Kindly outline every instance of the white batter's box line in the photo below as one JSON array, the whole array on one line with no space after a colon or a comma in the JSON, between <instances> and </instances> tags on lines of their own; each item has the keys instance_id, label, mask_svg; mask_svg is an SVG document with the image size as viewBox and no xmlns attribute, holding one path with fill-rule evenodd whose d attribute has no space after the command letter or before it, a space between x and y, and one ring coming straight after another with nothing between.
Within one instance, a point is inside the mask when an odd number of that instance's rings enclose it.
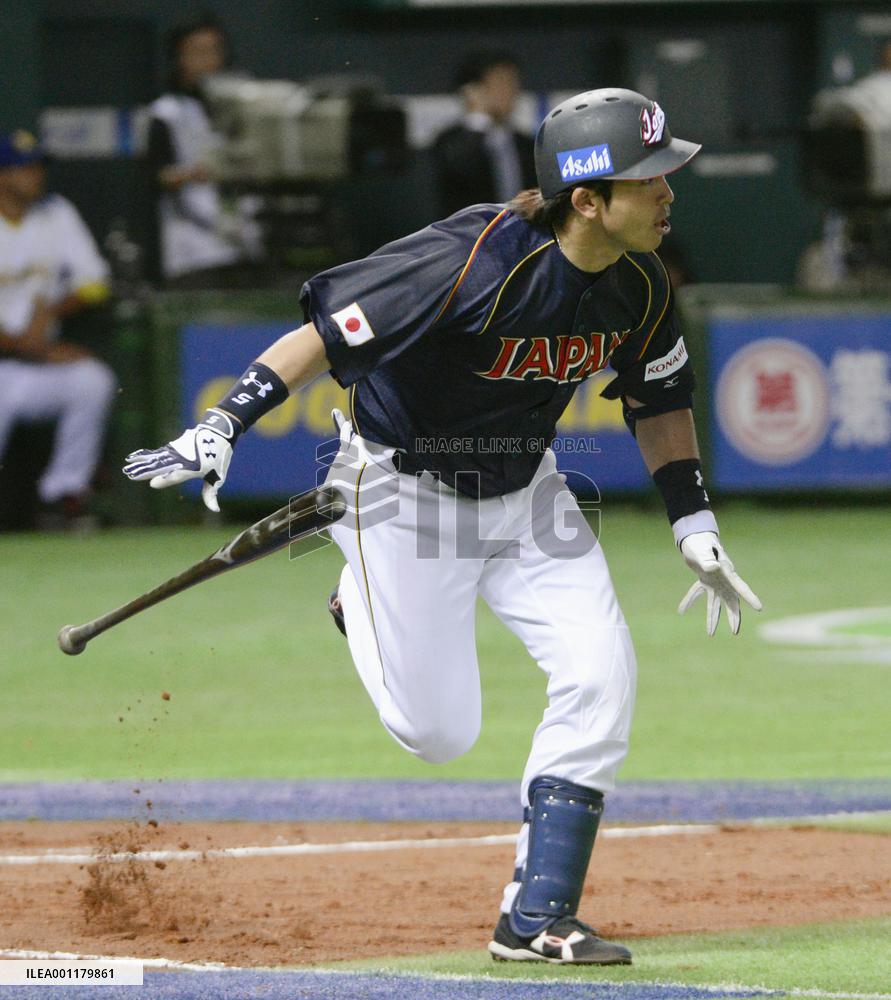
<instances>
[{"instance_id":1,"label":"white batter's box line","mask_svg":"<svg viewBox=\"0 0 891 1000\"><path fill-rule=\"evenodd\" d=\"M761 827L787 826L791 824L808 824L819 825L826 822L843 822L848 821L857 822L886 817L891 818L891 809L876 809L878 810L855 811L838 811L830 813L820 813L789 817L778 816L758 818L748 821L749 825Z\"/></svg>"},{"instance_id":2,"label":"white batter's box line","mask_svg":"<svg viewBox=\"0 0 891 1000\"><path fill-rule=\"evenodd\" d=\"M185 962L159 957L106 956L55 951L44 951L20 949L0 949L0 958L11 959L44 961L61 960L108 962L137 962L148 968L171 969L185 971L273 971L259 967L250 969L211 962L205 963Z\"/></svg>"},{"instance_id":3,"label":"white batter's box line","mask_svg":"<svg viewBox=\"0 0 891 1000\"><path fill-rule=\"evenodd\" d=\"M385 967L363 970L352 970L299 966L278 967L268 966L237 966L214 962L186 962L160 957L109 956L52 951L17 949L0 950L0 958L32 960L75 960L105 962L138 962L147 968L168 969L176 971L215 972L219 971L282 974L298 971L317 976L352 978L379 975L436 981L516 983L526 985L593 984L589 977L568 975L550 978L501 977L495 974L481 976L451 973L419 973ZM891 1000L891 993L864 993L810 989L769 987L758 984L710 983L695 983L660 980L624 980L603 984L613 987L658 987L685 988L722 994L746 992L779 997L790 996L808 998L815 1000Z\"/></svg>"},{"instance_id":4,"label":"white batter's box line","mask_svg":"<svg viewBox=\"0 0 891 1000\"><path fill-rule=\"evenodd\" d=\"M891 994L843 992L830 992L817 989L805 989L791 988L784 991L788 996L817 998L817 1000L891 1000Z\"/></svg>"},{"instance_id":5,"label":"white batter's box line","mask_svg":"<svg viewBox=\"0 0 891 1000\"><path fill-rule=\"evenodd\" d=\"M516 833L469 837L410 839L395 839L375 841L353 841L322 844L308 843L285 845L253 846L202 850L165 850L110 853L73 853L63 850L52 850L39 854L0 854L0 864L12 865L120 863L134 861L177 861L290 856L369 852L396 850L479 847L510 845L516 844ZM721 831L719 826L684 824L625 828L617 827L604 830L599 835L603 838L632 838L713 833Z\"/></svg>"}]
</instances>

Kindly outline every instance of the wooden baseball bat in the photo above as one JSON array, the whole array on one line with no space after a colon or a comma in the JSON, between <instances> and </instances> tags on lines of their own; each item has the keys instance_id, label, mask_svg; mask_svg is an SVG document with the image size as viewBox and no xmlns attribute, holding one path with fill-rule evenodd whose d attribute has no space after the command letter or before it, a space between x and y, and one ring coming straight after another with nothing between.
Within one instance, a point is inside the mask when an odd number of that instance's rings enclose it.
<instances>
[{"instance_id":1,"label":"wooden baseball bat","mask_svg":"<svg viewBox=\"0 0 891 1000\"><path fill-rule=\"evenodd\" d=\"M66 625L59 632L58 643L61 650L68 655L77 655L84 650L89 640L124 620L170 597L219 574L254 561L339 520L347 509L342 493L332 487L325 486L305 492L294 498L286 505L243 531L208 557L135 599L97 618L78 626Z\"/></svg>"}]
</instances>

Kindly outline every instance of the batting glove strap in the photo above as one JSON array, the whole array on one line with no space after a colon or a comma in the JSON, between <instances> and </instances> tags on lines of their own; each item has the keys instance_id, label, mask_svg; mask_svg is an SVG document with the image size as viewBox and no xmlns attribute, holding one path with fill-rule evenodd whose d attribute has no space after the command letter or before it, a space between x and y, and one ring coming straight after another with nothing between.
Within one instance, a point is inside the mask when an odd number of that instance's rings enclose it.
<instances>
[{"instance_id":1,"label":"batting glove strap","mask_svg":"<svg viewBox=\"0 0 891 1000\"><path fill-rule=\"evenodd\" d=\"M672 524L672 528L676 544L680 547L684 539L689 535L696 533L709 532L719 535L716 518L711 510L702 510L680 518Z\"/></svg>"},{"instance_id":2,"label":"batting glove strap","mask_svg":"<svg viewBox=\"0 0 891 1000\"><path fill-rule=\"evenodd\" d=\"M763 604L748 585L740 578L720 542L716 532L707 531L690 534L680 542L680 549L688 566L699 576L698 581L692 585L678 607L681 615L700 597L705 595L707 599L707 633L713 636L718 626L722 605L726 608L728 620L733 635L739 633L741 621L740 598L759 612Z\"/></svg>"},{"instance_id":3,"label":"batting glove strap","mask_svg":"<svg viewBox=\"0 0 891 1000\"><path fill-rule=\"evenodd\" d=\"M214 409L233 416L242 430L246 430L267 413L283 402L289 395L287 386L275 371L263 364L254 361L222 398Z\"/></svg>"},{"instance_id":4,"label":"batting glove strap","mask_svg":"<svg viewBox=\"0 0 891 1000\"><path fill-rule=\"evenodd\" d=\"M223 437L225 437L232 447L243 432L243 428L237 420L228 413L215 407L210 407L205 413L197 427L211 430Z\"/></svg>"}]
</instances>

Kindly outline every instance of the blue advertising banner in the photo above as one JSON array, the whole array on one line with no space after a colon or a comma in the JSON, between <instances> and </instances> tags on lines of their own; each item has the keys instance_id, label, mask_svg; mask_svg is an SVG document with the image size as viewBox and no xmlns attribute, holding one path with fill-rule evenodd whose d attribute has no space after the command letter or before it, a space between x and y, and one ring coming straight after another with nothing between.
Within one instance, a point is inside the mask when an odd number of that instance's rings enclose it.
<instances>
[{"instance_id":1,"label":"blue advertising banner","mask_svg":"<svg viewBox=\"0 0 891 1000\"><path fill-rule=\"evenodd\" d=\"M719 489L877 487L891 484L891 314L837 314L712 317L709 322L709 345L712 379L712 458L709 479Z\"/></svg>"},{"instance_id":2,"label":"blue advertising banner","mask_svg":"<svg viewBox=\"0 0 891 1000\"><path fill-rule=\"evenodd\" d=\"M237 455L228 472L225 493L233 497L288 497L315 484L319 472L330 462L337 444L330 413L334 407L349 413L348 394L332 379L325 376L299 392L256 424L238 443ZM558 437L553 445L560 470L568 474L570 486L579 492L594 496L599 492L642 492L651 484L636 444L622 421L620 404L600 398L599 392L612 375L604 374L591 377L576 393L560 424ZM286 323L262 322L250 324L190 324L182 329L180 340L180 392L183 426L191 426L227 390L248 364L289 328Z\"/></svg>"}]
</instances>

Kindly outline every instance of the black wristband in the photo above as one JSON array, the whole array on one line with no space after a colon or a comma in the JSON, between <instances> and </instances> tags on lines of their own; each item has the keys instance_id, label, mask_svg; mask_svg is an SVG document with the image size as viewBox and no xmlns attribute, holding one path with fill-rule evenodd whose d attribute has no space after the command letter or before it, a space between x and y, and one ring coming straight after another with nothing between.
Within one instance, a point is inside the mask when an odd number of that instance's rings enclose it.
<instances>
[{"instance_id":1,"label":"black wristband","mask_svg":"<svg viewBox=\"0 0 891 1000\"><path fill-rule=\"evenodd\" d=\"M233 416L240 426L239 431L246 430L267 413L283 402L289 395L288 388L279 376L266 365L254 361L221 399L216 407Z\"/></svg>"},{"instance_id":2,"label":"black wristband","mask_svg":"<svg viewBox=\"0 0 891 1000\"><path fill-rule=\"evenodd\" d=\"M673 524L681 518L703 510L710 510L709 498L704 487L700 461L696 459L684 459L670 462L662 466L653 473L653 479L663 497L669 521Z\"/></svg>"}]
</instances>

